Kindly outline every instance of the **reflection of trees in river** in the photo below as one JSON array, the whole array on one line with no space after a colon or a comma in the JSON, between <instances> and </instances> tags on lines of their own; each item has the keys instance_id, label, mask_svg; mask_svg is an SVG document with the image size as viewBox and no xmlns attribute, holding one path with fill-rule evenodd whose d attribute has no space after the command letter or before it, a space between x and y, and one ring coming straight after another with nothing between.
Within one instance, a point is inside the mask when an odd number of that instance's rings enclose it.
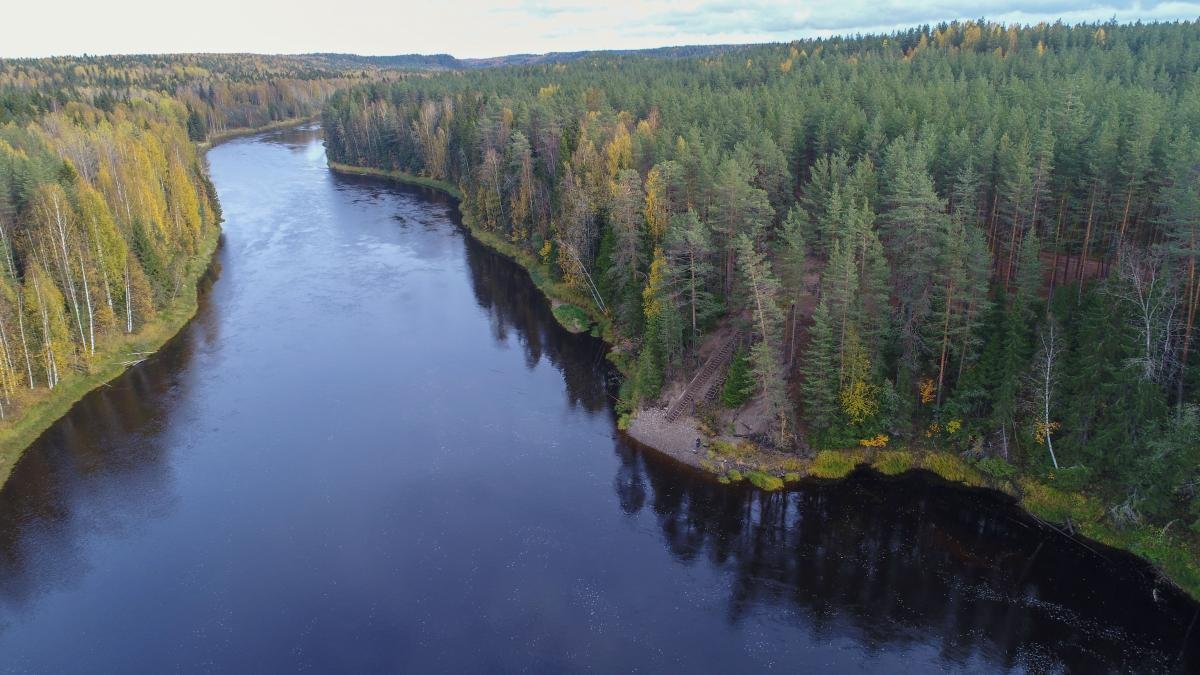
<instances>
[{"instance_id":1,"label":"reflection of trees in river","mask_svg":"<svg viewBox=\"0 0 1200 675\"><path fill-rule=\"evenodd\" d=\"M466 256L477 301L481 307L489 311L494 338L500 342L507 341L513 331L525 352L527 367L532 369L544 358L563 374L569 404L590 411L599 411L608 408L611 367L605 359L605 347L601 341L586 335L573 335L558 327L542 294L531 282L526 271L468 236L464 236Z\"/></svg>"},{"instance_id":2,"label":"reflection of trees in river","mask_svg":"<svg viewBox=\"0 0 1200 675\"><path fill-rule=\"evenodd\" d=\"M742 486L724 486L622 440L616 446L620 461L613 484L622 510L631 516L648 508L658 521L664 544L683 565L704 560L733 574L728 620L736 623L760 607L785 604L800 611L800 620L816 637L851 637L871 651L907 644L936 644L947 663L966 667L979 657L1001 666L1042 670L1063 665L1090 670L1163 668L1196 666L1196 635L1192 636L1183 662L1176 662L1195 604L1166 588L1156 589L1163 602L1154 601L1155 584L1145 566L1119 551L1092 551L1036 524L1000 496L956 488L928 478L887 479L866 471L843 482L805 485L802 489L768 494ZM465 245L477 301L490 312L496 340L506 341L514 329L531 368L544 356L563 373L570 402L595 411L609 406L610 372L600 341L566 333L557 326L542 297L522 269L467 237Z\"/></svg>"},{"instance_id":3,"label":"reflection of trees in river","mask_svg":"<svg viewBox=\"0 0 1200 675\"><path fill-rule=\"evenodd\" d=\"M614 485L623 511L632 514L648 507L657 519L664 544L683 565L703 559L733 575L728 619L735 623L762 606L785 604L800 611L800 622L817 637L851 637L870 650L913 643L936 643L947 663L965 665L981 654L991 663L1041 670L1060 662L1088 670L1167 668L1177 659L1196 604L1163 587L1156 591L1144 565L1117 551L1091 551L1032 522L999 496L964 490L922 476L891 480L870 472L857 473L845 482L810 484L789 492L765 493L742 486L724 486L622 441L616 450L621 462ZM1182 667L1196 667L1198 655L1193 634Z\"/></svg>"},{"instance_id":4,"label":"reflection of trees in river","mask_svg":"<svg viewBox=\"0 0 1200 675\"><path fill-rule=\"evenodd\" d=\"M220 270L218 261L203 282L200 305L194 321L151 359L84 397L27 450L0 492L0 631L12 612L18 612L46 592L69 585L85 573L88 563L79 552L81 539L101 533L121 533L171 509L173 501L172 480L164 452L169 445L159 438L178 423L176 403L187 383L188 363L197 349L217 338L217 321L209 306L208 291ZM137 442L112 443L113 438L133 439Z\"/></svg>"}]
</instances>

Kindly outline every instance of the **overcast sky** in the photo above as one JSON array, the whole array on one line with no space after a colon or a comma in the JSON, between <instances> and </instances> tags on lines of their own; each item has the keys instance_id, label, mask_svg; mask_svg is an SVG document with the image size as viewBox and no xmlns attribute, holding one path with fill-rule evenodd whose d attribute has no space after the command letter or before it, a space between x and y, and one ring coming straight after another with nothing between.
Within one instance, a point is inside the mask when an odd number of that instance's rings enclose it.
<instances>
[{"instance_id":1,"label":"overcast sky","mask_svg":"<svg viewBox=\"0 0 1200 675\"><path fill-rule=\"evenodd\" d=\"M353 52L363 54L449 53L459 57L495 56L512 53L633 48L669 45L775 41L843 33L888 31L898 27L983 16L999 21L1029 23L1060 18L1068 22L1194 19L1200 16L1200 0L1181 2L1102 0L1007 0L793 0L785 3L760 0L602 0L598 2L539 0L454 1L450 0L209 0L8 0L0 13L0 57L90 53L203 52L298 53L320 51Z\"/></svg>"}]
</instances>

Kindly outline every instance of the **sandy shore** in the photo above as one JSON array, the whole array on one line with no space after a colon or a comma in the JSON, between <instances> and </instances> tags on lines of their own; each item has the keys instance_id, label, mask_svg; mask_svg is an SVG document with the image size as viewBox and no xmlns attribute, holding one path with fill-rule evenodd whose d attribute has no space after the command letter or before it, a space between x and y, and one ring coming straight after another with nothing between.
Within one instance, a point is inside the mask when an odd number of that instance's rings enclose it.
<instances>
[{"instance_id":1,"label":"sandy shore","mask_svg":"<svg viewBox=\"0 0 1200 675\"><path fill-rule=\"evenodd\" d=\"M684 415L674 422L667 422L665 408L653 408L640 411L631 423L627 431L629 436L640 443L669 456L682 463L704 470L709 470L700 462L708 456L701 433L697 428L695 419L688 415Z\"/></svg>"}]
</instances>

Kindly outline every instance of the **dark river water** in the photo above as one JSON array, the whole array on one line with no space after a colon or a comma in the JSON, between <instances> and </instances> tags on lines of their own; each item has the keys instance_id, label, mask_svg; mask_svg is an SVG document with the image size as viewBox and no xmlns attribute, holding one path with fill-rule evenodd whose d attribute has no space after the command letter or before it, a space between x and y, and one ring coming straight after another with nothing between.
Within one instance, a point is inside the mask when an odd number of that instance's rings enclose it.
<instances>
[{"instance_id":1,"label":"dark river water","mask_svg":"<svg viewBox=\"0 0 1200 675\"><path fill-rule=\"evenodd\" d=\"M700 477L617 436L610 404L613 383L602 342L562 332L523 271L463 235L451 204L435 194L329 173L316 129L278 132L222 144L208 155L226 218L224 240L196 319L160 353L83 400L28 451L0 495L0 670L21 672L370 671L648 670L661 672L830 671L1196 671L1200 666L1194 604L1153 581L1146 568L1113 551L1088 548L1036 525L997 495L946 486L921 475L891 480L863 471L844 481L769 494Z\"/></svg>"}]
</instances>

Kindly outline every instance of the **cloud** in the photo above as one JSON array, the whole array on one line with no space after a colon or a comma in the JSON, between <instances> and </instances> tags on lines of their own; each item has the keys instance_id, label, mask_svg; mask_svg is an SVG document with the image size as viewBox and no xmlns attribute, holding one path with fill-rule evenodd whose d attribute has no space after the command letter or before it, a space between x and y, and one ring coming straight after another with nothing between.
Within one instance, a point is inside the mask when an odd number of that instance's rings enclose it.
<instances>
[{"instance_id":1,"label":"cloud","mask_svg":"<svg viewBox=\"0 0 1200 675\"><path fill-rule=\"evenodd\" d=\"M462 57L483 57L515 53L636 48L690 44L775 41L863 32L886 32L909 26L978 17L1007 22L1032 23L1060 19L1069 22L1196 19L1200 14L1200 0L1006 0L891 0L785 1L748 0L438 0L431 2L384 0L340 0L332 6L325 0L205 0L204 11L189 13L186 22L161 7L160 0L66 0L58 3L13 2L2 11L6 25L19 26L0 41L0 56L40 56L52 54L206 51L247 51L277 53L335 51L368 54L449 53Z\"/></svg>"},{"instance_id":2,"label":"cloud","mask_svg":"<svg viewBox=\"0 0 1200 675\"><path fill-rule=\"evenodd\" d=\"M750 0L742 2L716 1L700 2L684 9L674 5L654 12L640 30L644 34L726 35L730 34L808 36L886 30L922 24L934 24L955 19L1013 17L1013 21L1052 20L1061 17L1076 17L1080 20L1105 20L1114 16L1122 20L1190 18L1200 15L1200 2L1098 2L1086 0L1063 0L1056 2L1041 2L1033 0L983 0L975 2L909 2L890 0L879 2L844 1L836 3L779 3Z\"/></svg>"}]
</instances>

